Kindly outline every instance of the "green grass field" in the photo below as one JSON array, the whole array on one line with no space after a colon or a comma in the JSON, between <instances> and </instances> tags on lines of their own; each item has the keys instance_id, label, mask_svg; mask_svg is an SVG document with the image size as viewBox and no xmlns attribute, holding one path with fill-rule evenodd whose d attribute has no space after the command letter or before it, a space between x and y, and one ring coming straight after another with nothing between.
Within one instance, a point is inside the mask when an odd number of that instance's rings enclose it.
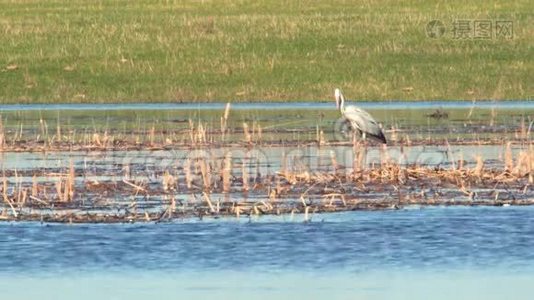
<instances>
[{"instance_id":1,"label":"green grass field","mask_svg":"<svg viewBox=\"0 0 534 300\"><path fill-rule=\"evenodd\" d=\"M103 102L232 101L272 101L331 100L333 87L341 87L350 99L383 100L390 99L413 100L456 99L531 99L534 95L534 17L532 0L501 1L408 1L402 5L397 1L352 1L336 0L276 1L212 0L160 1L0 0L0 103L70 102ZM455 20L484 20L492 22L491 38L455 38L454 25ZM426 24L433 19L442 20L446 33L436 39L426 35ZM513 22L513 39L497 35L494 26L500 20Z\"/></svg>"}]
</instances>

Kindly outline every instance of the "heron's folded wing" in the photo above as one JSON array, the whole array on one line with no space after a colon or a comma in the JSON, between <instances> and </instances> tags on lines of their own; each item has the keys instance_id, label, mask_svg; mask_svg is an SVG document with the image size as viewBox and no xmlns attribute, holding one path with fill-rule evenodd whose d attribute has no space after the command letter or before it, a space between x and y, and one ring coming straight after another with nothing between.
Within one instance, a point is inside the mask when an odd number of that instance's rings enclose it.
<instances>
[{"instance_id":1,"label":"heron's folded wing","mask_svg":"<svg viewBox=\"0 0 534 300\"><path fill-rule=\"evenodd\" d=\"M381 129L375 119L367 112L355 106L347 106L344 113L344 117L350 121L355 127L361 131L373 136L381 141L386 142L384 135Z\"/></svg>"}]
</instances>

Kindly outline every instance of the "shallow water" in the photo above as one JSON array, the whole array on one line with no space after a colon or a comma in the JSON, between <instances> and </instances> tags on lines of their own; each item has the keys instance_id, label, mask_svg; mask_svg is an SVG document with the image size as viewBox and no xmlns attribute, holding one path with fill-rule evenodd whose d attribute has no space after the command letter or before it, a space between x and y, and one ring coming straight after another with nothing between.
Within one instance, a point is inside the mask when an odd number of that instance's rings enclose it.
<instances>
[{"instance_id":1,"label":"shallow water","mask_svg":"<svg viewBox=\"0 0 534 300\"><path fill-rule=\"evenodd\" d=\"M60 110L224 110L226 103L112 103L110 104L7 104L0 105L0 111L16 111L21 110L30 111L35 110L39 111ZM522 109L534 109L534 101L516 100L518 101L480 101L476 102L466 101L419 101L415 102L397 101L352 101L362 108L369 109L386 109L390 110L405 109L431 109L442 108L446 109L471 108ZM335 109L333 102L283 102L279 103L259 102L237 103L232 103L232 109L243 110L253 110L257 109L261 110L314 109Z\"/></svg>"},{"instance_id":2,"label":"shallow water","mask_svg":"<svg viewBox=\"0 0 534 300\"><path fill-rule=\"evenodd\" d=\"M25 223L0 223L0 289L11 299L29 299L38 295L40 299L77 298L142 299L155 290L164 299L182 297L201 299L205 298L262 299L272 298L351 299L355 298L394 299L500 299L513 295L513 299L528 299L534 290L530 282L534 272L534 207L483 207L425 208L411 207L399 211L359 212L313 215L311 222L304 223L302 216L206 219L202 221L191 219L165 224L124 224L76 225Z\"/></svg>"},{"instance_id":3,"label":"shallow water","mask_svg":"<svg viewBox=\"0 0 534 300\"><path fill-rule=\"evenodd\" d=\"M132 131L145 133L153 127L157 130L172 131L188 130L190 119L194 125L201 121L207 130L218 131L221 125L221 118L224 113L225 103L178 104L174 103L158 104L78 104L34 105L0 105L0 113L3 125L10 133L22 132L25 139L34 140L36 135L54 135L58 123L64 133L75 130L78 135L85 132L106 131L114 135L121 134L128 134ZM534 115L534 101L484 102L441 102L361 102L353 103L367 110L388 130L394 128L399 131L399 137L408 133L427 137L438 132L455 137L459 134L472 133L485 134L493 132L514 132L522 121L529 127ZM252 128L253 124L260 125L264 131L263 141L290 140L315 140L317 130L324 130L326 140L332 139L331 132L336 131L340 115L333 102L323 103L300 102L298 103L240 103L232 104L229 115L228 124L229 131L242 130L244 121ZM431 116L438 110L447 113L447 118L435 118ZM45 127L46 133L42 134Z\"/></svg>"},{"instance_id":4,"label":"shallow water","mask_svg":"<svg viewBox=\"0 0 534 300\"><path fill-rule=\"evenodd\" d=\"M265 146L258 145L247 149L240 147L229 147L209 148L193 150L183 149L162 150L100 151L63 151L47 153L35 152L12 152L0 153L0 168L11 170L54 169L68 168L71 160L75 167L86 170L98 169L102 175L111 172L121 175L124 166L138 167L155 171L169 170L183 165L185 160L204 159L209 161L222 163L225 157L230 154L237 170L244 164L251 173L259 171L263 174L272 174L281 170L283 163L287 169L313 172L332 170L332 154L339 165L351 168L354 154L351 146L323 146L319 147L315 145L301 146ZM365 153L364 160L369 166L378 165L383 161L388 159L401 165L439 166L448 166L464 159L464 166L471 166L476 164L476 155L484 158L487 167L502 167L506 147L502 145L454 145L452 146L392 146L384 150L378 147L369 147ZM513 145L510 150L515 158L519 152L528 150L528 145Z\"/></svg>"},{"instance_id":5,"label":"shallow water","mask_svg":"<svg viewBox=\"0 0 534 300\"><path fill-rule=\"evenodd\" d=\"M69 299L126 299L130 300L143 299L153 299L155 295L160 299L328 299L461 299L532 299L532 276L527 273L516 273L505 270L478 271L470 270L461 271L405 271L371 272L363 274L343 274L328 272L316 273L294 272L273 273L263 272L188 272L184 273L148 272L71 274L59 277L45 276L34 277L17 276L6 278L0 276L0 287L5 295L9 295L9 299L40 299L44 300Z\"/></svg>"},{"instance_id":6,"label":"shallow water","mask_svg":"<svg viewBox=\"0 0 534 300\"><path fill-rule=\"evenodd\" d=\"M397 211L370 211L311 215L311 222L305 222L302 215L180 220L164 224L123 224L75 225L27 223L0 223L0 290L7 299L151 299L156 292L159 299L303 299L501 299L505 298L530 299L533 293L534 261L534 207L445 207L429 208L410 207ZM188 127L188 119L207 121L212 129L218 128L224 104L158 104L60 105L0 105L0 114L9 134L25 130L24 137L33 140L40 134L40 119L46 120L52 135L57 121L63 124L63 132L70 130L109 131L127 136L132 129L143 135L151 126L177 131ZM514 134L524 119L527 127L533 125L534 102L513 101L509 102L434 102L403 103L399 102L357 103L374 115L387 128L400 128L399 135L422 139L439 136L451 139L463 134L472 139L482 134L503 139ZM230 150L239 170L249 155L243 147L207 149L201 154L177 148L169 151L137 151L25 153L3 153L0 159L2 169L23 171L36 168L50 172L67 171L71 160L76 168L88 170L87 175L101 181L123 173L124 166L144 168L143 176L182 164L187 157L205 155L219 162ZM233 104L230 118L234 129L242 128L243 122L263 124L265 141L282 139L294 141L314 140L318 129L336 133L334 124L339 114L331 103ZM353 152L350 146L262 147L260 142L253 150L250 171L256 172L256 164L263 175L280 171L284 159L288 169L305 167L312 171L332 170L331 150L340 165L351 166ZM502 167L504 146L426 146L404 147L389 145L387 156L401 164L448 165L464 158L467 167L472 167L475 155L482 155L486 167ZM378 163L382 155L376 146L366 152L366 163ZM449 118L436 120L427 115L440 107L449 111ZM15 182L31 182L33 178L19 176ZM514 145L512 151L515 157L524 145ZM242 140L242 133L236 130L237 139Z\"/></svg>"}]
</instances>

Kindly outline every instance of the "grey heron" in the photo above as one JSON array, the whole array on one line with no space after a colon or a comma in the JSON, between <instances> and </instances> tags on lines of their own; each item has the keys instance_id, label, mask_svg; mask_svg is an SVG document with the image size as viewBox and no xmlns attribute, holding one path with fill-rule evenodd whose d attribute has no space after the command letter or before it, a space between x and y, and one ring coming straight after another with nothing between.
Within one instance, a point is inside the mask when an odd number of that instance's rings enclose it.
<instances>
[{"instance_id":1,"label":"grey heron","mask_svg":"<svg viewBox=\"0 0 534 300\"><path fill-rule=\"evenodd\" d=\"M387 144L386 139L380 127L374 118L367 112L358 107L353 105L349 105L345 106L345 98L339 89L335 88L335 94L336 106L340 111L343 117L348 121L349 121L353 130L358 130L365 141L367 135L385 144Z\"/></svg>"}]
</instances>

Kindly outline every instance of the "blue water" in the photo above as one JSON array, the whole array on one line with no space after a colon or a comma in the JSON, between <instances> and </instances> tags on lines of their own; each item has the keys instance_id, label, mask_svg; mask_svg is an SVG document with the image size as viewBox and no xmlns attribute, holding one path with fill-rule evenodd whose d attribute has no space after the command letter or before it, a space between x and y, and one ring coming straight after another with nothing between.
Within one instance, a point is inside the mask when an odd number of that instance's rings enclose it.
<instances>
[{"instance_id":1,"label":"blue water","mask_svg":"<svg viewBox=\"0 0 534 300\"><path fill-rule=\"evenodd\" d=\"M13 111L24 110L29 111L82 110L224 110L226 103L115 103L107 103L105 104L6 104L0 105L0 112L5 111ZM359 106L366 109L382 109L386 110L411 109L435 109L439 108L456 109L468 109L472 107L479 108L512 109L534 109L534 101L524 100L515 100L513 101L479 101L474 103L470 101L421 101L417 102L395 101L351 101ZM330 102L285 102L281 103L275 102L262 102L232 103L232 110L257 110L266 109L270 110L305 109L335 109L334 100Z\"/></svg>"},{"instance_id":2,"label":"blue water","mask_svg":"<svg viewBox=\"0 0 534 300\"><path fill-rule=\"evenodd\" d=\"M128 224L72 225L28 223L0 223L0 289L11 299L31 299L35 296L45 299L77 298L82 299L145 299L151 291L158 290L162 299L195 298L270 299L274 298L345 299L361 298L372 299L449 299L500 299L504 298L529 299L534 291L534 207L439 207L435 208L412 208L395 211L313 214L311 222L304 223L302 216L234 218L177 221L166 224ZM23 288L35 284L37 290ZM79 294L86 288L88 294Z\"/></svg>"},{"instance_id":3,"label":"blue water","mask_svg":"<svg viewBox=\"0 0 534 300\"><path fill-rule=\"evenodd\" d=\"M4 223L0 225L0 271L17 273L48 271L121 269L125 267L140 270L243 270L251 269L277 271L290 269L310 271L323 270L343 270L349 272L364 272L371 269L392 268L449 268L471 266L481 268L503 266L510 268L534 267L534 208L508 207L504 208L432 208L377 212L359 212L315 215L310 223L301 222L300 217L269 217L252 219L248 218L199 221L193 220L163 224L65 225L26 223Z\"/></svg>"}]
</instances>

